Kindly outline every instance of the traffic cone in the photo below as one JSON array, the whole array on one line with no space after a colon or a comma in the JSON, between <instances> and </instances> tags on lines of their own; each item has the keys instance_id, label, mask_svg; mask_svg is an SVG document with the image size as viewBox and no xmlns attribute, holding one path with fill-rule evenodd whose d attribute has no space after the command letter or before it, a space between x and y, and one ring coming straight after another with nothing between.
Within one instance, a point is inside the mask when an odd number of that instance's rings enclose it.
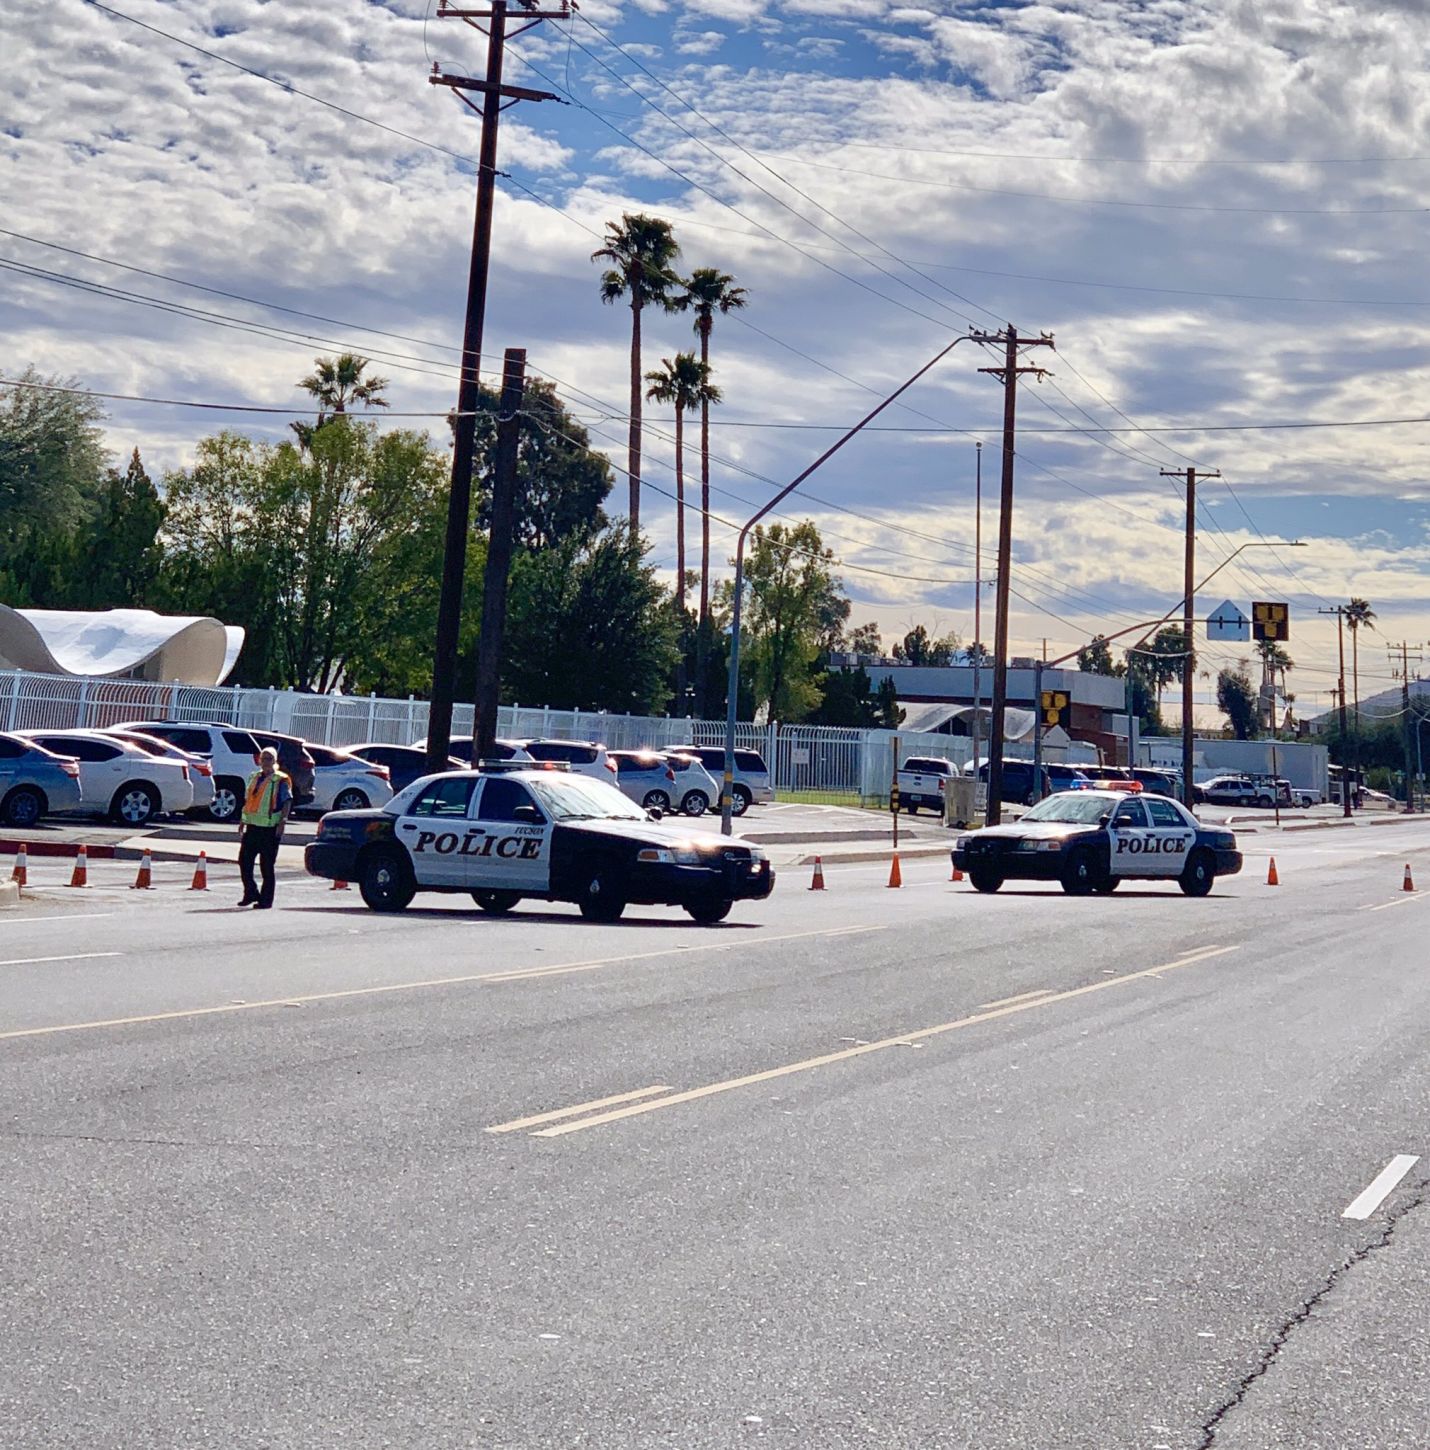
<instances>
[{"instance_id":1,"label":"traffic cone","mask_svg":"<svg viewBox=\"0 0 1430 1450\"><path fill-rule=\"evenodd\" d=\"M206 851L201 850L196 865L190 889L192 891L204 891L208 890L207 877L207 862Z\"/></svg>"},{"instance_id":2,"label":"traffic cone","mask_svg":"<svg viewBox=\"0 0 1430 1450\"><path fill-rule=\"evenodd\" d=\"M349 882L339 879L334 879L332 886L330 887L330 891L347 891L349 888Z\"/></svg>"},{"instance_id":3,"label":"traffic cone","mask_svg":"<svg viewBox=\"0 0 1430 1450\"><path fill-rule=\"evenodd\" d=\"M809 891L825 891L825 885L822 867L822 860L817 854L814 860L813 876Z\"/></svg>"},{"instance_id":4,"label":"traffic cone","mask_svg":"<svg viewBox=\"0 0 1430 1450\"><path fill-rule=\"evenodd\" d=\"M1403 891L1408 892L1414 892L1416 888L1413 883L1410 864L1406 862L1403 884Z\"/></svg>"},{"instance_id":5,"label":"traffic cone","mask_svg":"<svg viewBox=\"0 0 1430 1450\"><path fill-rule=\"evenodd\" d=\"M1274 856L1270 858L1270 862L1266 884L1269 886L1279 886L1279 879Z\"/></svg>"},{"instance_id":6,"label":"traffic cone","mask_svg":"<svg viewBox=\"0 0 1430 1450\"><path fill-rule=\"evenodd\" d=\"M899 858L895 852L892 857L890 877L887 884L889 888L898 888L902 886L902 879Z\"/></svg>"},{"instance_id":7,"label":"traffic cone","mask_svg":"<svg viewBox=\"0 0 1430 1450\"><path fill-rule=\"evenodd\" d=\"M965 873L954 863L951 868L950 882L955 883L962 882L965 878Z\"/></svg>"},{"instance_id":8,"label":"traffic cone","mask_svg":"<svg viewBox=\"0 0 1430 1450\"><path fill-rule=\"evenodd\" d=\"M11 878L22 890L27 884L27 849L25 844L21 843L18 850Z\"/></svg>"},{"instance_id":9,"label":"traffic cone","mask_svg":"<svg viewBox=\"0 0 1430 1450\"><path fill-rule=\"evenodd\" d=\"M131 889L142 890L152 889L152 862L150 850L146 848L143 853L137 875Z\"/></svg>"},{"instance_id":10,"label":"traffic cone","mask_svg":"<svg viewBox=\"0 0 1430 1450\"><path fill-rule=\"evenodd\" d=\"M69 886L73 888L83 888L87 886L87 847L81 843L78 850Z\"/></svg>"}]
</instances>

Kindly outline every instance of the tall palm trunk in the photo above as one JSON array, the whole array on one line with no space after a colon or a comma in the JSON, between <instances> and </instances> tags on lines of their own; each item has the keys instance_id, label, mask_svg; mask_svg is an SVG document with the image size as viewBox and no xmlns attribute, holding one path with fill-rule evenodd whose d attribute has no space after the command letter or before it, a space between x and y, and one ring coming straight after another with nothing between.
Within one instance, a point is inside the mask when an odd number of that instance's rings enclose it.
<instances>
[{"instance_id":1,"label":"tall palm trunk","mask_svg":"<svg viewBox=\"0 0 1430 1450\"><path fill-rule=\"evenodd\" d=\"M631 300L632 324L628 450L629 522L631 545L638 547L640 504L642 432L641 309L638 287L633 287Z\"/></svg>"},{"instance_id":2,"label":"tall palm trunk","mask_svg":"<svg viewBox=\"0 0 1430 1450\"><path fill-rule=\"evenodd\" d=\"M703 717L707 712L707 685L709 642L710 555L709 400L704 398L701 403L701 547L700 588L696 646L696 710ZM701 316L699 329L701 362L708 369L711 318Z\"/></svg>"},{"instance_id":3,"label":"tall palm trunk","mask_svg":"<svg viewBox=\"0 0 1430 1450\"><path fill-rule=\"evenodd\" d=\"M684 501L685 495L683 461L683 431L684 409L678 402L675 408L676 518L676 541L677 575L675 595L677 608L682 618L682 633L684 632L685 594L685 542Z\"/></svg>"},{"instance_id":4,"label":"tall palm trunk","mask_svg":"<svg viewBox=\"0 0 1430 1450\"><path fill-rule=\"evenodd\" d=\"M1360 729L1360 710L1358 672L1358 627L1353 627L1351 631L1352 635L1353 667L1354 724L1358 734Z\"/></svg>"}]
</instances>

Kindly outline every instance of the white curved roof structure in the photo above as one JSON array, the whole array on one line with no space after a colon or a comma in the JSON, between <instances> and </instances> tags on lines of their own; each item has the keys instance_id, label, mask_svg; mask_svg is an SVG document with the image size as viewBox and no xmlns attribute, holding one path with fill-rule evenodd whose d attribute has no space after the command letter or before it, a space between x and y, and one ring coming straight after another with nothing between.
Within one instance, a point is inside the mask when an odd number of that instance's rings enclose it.
<instances>
[{"instance_id":1,"label":"white curved roof structure","mask_svg":"<svg viewBox=\"0 0 1430 1450\"><path fill-rule=\"evenodd\" d=\"M244 640L244 629L207 617L165 616L143 609L114 609L103 611L16 610L0 604L0 668L79 676L121 678L211 686L221 683L232 670Z\"/></svg>"}]
</instances>

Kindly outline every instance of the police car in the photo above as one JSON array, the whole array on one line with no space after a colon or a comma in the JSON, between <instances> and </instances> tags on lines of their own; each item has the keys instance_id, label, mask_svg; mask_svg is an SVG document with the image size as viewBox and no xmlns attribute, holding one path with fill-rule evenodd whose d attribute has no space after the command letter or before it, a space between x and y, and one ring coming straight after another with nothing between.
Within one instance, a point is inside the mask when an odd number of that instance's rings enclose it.
<instances>
[{"instance_id":1,"label":"police car","mask_svg":"<svg viewBox=\"0 0 1430 1450\"><path fill-rule=\"evenodd\" d=\"M524 898L574 902L588 920L614 922L629 904L679 904L700 924L722 921L736 900L768 898L775 880L767 855L746 840L712 834L688 835L629 801L613 786L560 769L512 767L484 761L479 771L453 771L419 779L378 809L331 812L320 821L316 838L305 848L305 868L315 876L358 883L365 903L375 911L402 911L418 890L471 894L480 909L495 916L508 912Z\"/></svg>"},{"instance_id":2,"label":"police car","mask_svg":"<svg viewBox=\"0 0 1430 1450\"><path fill-rule=\"evenodd\" d=\"M986 828L956 839L952 859L979 892L996 892L1006 880L1058 881L1070 895L1109 894L1125 879L1175 880L1187 896L1206 896L1217 876L1237 874L1243 860L1232 831L1205 827L1177 801L1149 794L1133 795L1106 789L1064 792L1048 796L1015 823Z\"/></svg>"}]
</instances>

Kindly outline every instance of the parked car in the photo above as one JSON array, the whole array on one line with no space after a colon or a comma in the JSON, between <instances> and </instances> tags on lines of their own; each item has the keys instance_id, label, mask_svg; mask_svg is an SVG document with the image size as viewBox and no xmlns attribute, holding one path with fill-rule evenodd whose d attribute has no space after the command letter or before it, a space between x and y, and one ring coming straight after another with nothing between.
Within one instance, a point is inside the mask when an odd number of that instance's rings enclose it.
<instances>
[{"instance_id":1,"label":"parked car","mask_svg":"<svg viewBox=\"0 0 1430 1450\"><path fill-rule=\"evenodd\" d=\"M1027 760L1005 759L1003 763L1001 798L1004 802L1031 805L1040 797L1036 791L1033 763ZM1050 791L1090 788L1092 783L1086 772L1099 771L1099 767L1076 767L1059 763L1045 762L1043 766L1044 780L1044 794ZM978 778L986 785L989 777L989 762L983 761L978 769Z\"/></svg>"},{"instance_id":2,"label":"parked car","mask_svg":"<svg viewBox=\"0 0 1430 1450\"><path fill-rule=\"evenodd\" d=\"M958 773L958 767L951 761L935 757L909 757L901 763L896 774L900 806L910 814L917 814L920 808L941 813L948 779Z\"/></svg>"},{"instance_id":3,"label":"parked car","mask_svg":"<svg viewBox=\"0 0 1430 1450\"><path fill-rule=\"evenodd\" d=\"M1271 807L1276 803L1271 785L1260 786L1249 778L1231 775L1218 775L1198 784L1194 787L1195 799L1199 802L1222 805Z\"/></svg>"},{"instance_id":4,"label":"parked car","mask_svg":"<svg viewBox=\"0 0 1430 1450\"><path fill-rule=\"evenodd\" d=\"M29 828L50 812L73 812L83 807L79 763L71 756L52 751L34 741L14 734L0 733L0 824L15 828Z\"/></svg>"},{"instance_id":5,"label":"parked car","mask_svg":"<svg viewBox=\"0 0 1430 1450\"><path fill-rule=\"evenodd\" d=\"M260 746L253 734L242 728L225 724L168 720L137 720L113 728L140 732L168 742L188 753L207 759L213 774L214 796L208 812L214 821L227 822L236 820L241 809L247 782L256 769Z\"/></svg>"},{"instance_id":6,"label":"parked car","mask_svg":"<svg viewBox=\"0 0 1430 1450\"><path fill-rule=\"evenodd\" d=\"M503 739L497 739L488 758L495 760L524 762L532 759L521 742ZM453 736L449 743L449 755L460 762L464 768L472 764L473 736ZM416 743L417 748L425 748L425 739Z\"/></svg>"},{"instance_id":7,"label":"parked car","mask_svg":"<svg viewBox=\"0 0 1430 1450\"><path fill-rule=\"evenodd\" d=\"M350 747L348 753L375 765L385 766L389 773L389 783L394 794L403 790L416 780L433 773L428 765L425 749L414 746L406 746L377 742L370 742ZM449 757L446 769L464 769L463 763Z\"/></svg>"},{"instance_id":8,"label":"parked car","mask_svg":"<svg viewBox=\"0 0 1430 1450\"><path fill-rule=\"evenodd\" d=\"M530 758L538 762L564 762L569 765L571 773L584 775L612 785L616 782L617 768L610 759L605 746L595 742L563 740L533 740L525 742L523 749Z\"/></svg>"},{"instance_id":9,"label":"parked car","mask_svg":"<svg viewBox=\"0 0 1430 1450\"><path fill-rule=\"evenodd\" d=\"M688 816L700 816L719 802L721 786L696 756L669 749L662 754L676 776L675 802L682 813Z\"/></svg>"},{"instance_id":10,"label":"parked car","mask_svg":"<svg viewBox=\"0 0 1430 1450\"><path fill-rule=\"evenodd\" d=\"M315 763L305 741L299 737L265 730L254 730L250 732L262 748L273 748L278 752L278 768L290 778L294 808L302 808L310 805L314 799L315 787L314 783Z\"/></svg>"},{"instance_id":11,"label":"parked car","mask_svg":"<svg viewBox=\"0 0 1430 1450\"><path fill-rule=\"evenodd\" d=\"M193 811L208 811L216 795L211 765L203 757L184 751L170 742L145 733L112 727L101 732L123 740L152 755L182 762L188 765L191 783L194 787Z\"/></svg>"},{"instance_id":12,"label":"parked car","mask_svg":"<svg viewBox=\"0 0 1430 1450\"><path fill-rule=\"evenodd\" d=\"M767 804L773 802L775 795L769 767L760 752L751 749L737 748L734 753L731 812L741 817L752 804ZM682 746L672 747L679 754L696 756L719 786L723 781L725 765L725 751L723 746Z\"/></svg>"},{"instance_id":13,"label":"parked car","mask_svg":"<svg viewBox=\"0 0 1430 1450\"><path fill-rule=\"evenodd\" d=\"M1176 778L1170 773L1150 768L1132 767L1130 774L1142 785L1144 792L1175 798L1179 797L1179 790Z\"/></svg>"},{"instance_id":14,"label":"parked car","mask_svg":"<svg viewBox=\"0 0 1430 1450\"><path fill-rule=\"evenodd\" d=\"M26 736L53 753L72 756L78 763L83 800L70 811L106 815L114 824L140 828L160 815L179 813L192 808L194 792L187 765L181 761L157 757L116 737L94 730L23 732Z\"/></svg>"},{"instance_id":15,"label":"parked car","mask_svg":"<svg viewBox=\"0 0 1430 1450\"><path fill-rule=\"evenodd\" d=\"M617 765L616 787L629 799L647 809L670 810L676 798L677 776L671 764L661 755L653 751L612 751L609 756Z\"/></svg>"},{"instance_id":16,"label":"parked car","mask_svg":"<svg viewBox=\"0 0 1430 1450\"><path fill-rule=\"evenodd\" d=\"M348 810L382 806L393 796L389 767L360 757L352 752L309 743L307 749L314 762L314 795L302 809L323 813L332 810Z\"/></svg>"}]
</instances>

